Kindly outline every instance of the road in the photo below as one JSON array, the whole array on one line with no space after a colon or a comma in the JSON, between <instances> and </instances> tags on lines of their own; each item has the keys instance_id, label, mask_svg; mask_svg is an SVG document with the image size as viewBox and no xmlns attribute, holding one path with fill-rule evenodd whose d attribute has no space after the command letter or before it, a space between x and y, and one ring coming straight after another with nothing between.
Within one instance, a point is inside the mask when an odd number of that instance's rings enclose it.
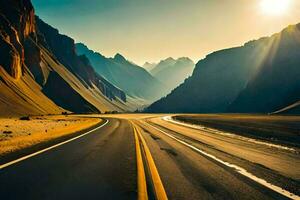
<instances>
[{"instance_id":1,"label":"road","mask_svg":"<svg viewBox=\"0 0 300 200\"><path fill-rule=\"evenodd\" d=\"M300 191L300 162L299 149L290 150L229 135L212 133L204 129L198 129L166 120L163 115L120 115L102 116L108 121L96 130L75 139L36 154L26 157L15 162L0 163L0 189L1 199L157 199L173 199L177 200L210 199L299 199Z\"/></svg>"}]
</instances>

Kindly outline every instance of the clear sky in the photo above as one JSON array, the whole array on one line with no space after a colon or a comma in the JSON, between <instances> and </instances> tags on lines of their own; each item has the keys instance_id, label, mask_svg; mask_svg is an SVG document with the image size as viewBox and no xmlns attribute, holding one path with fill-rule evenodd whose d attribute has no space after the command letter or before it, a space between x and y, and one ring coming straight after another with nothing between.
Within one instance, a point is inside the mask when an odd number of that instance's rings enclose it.
<instances>
[{"instance_id":1,"label":"clear sky","mask_svg":"<svg viewBox=\"0 0 300 200\"><path fill-rule=\"evenodd\" d=\"M87 44L90 48L110 57L117 53L121 53L130 60L142 65L145 61L155 62L171 56L175 58L183 56L189 57L195 61L199 60L209 53L221 49L241 45L250 40L278 32L289 24L295 24L300 22L300 0L46 0L33 0L36 12L41 18L51 25L59 29L61 33L67 34L77 41ZM289 2L282 5L277 2Z\"/></svg>"}]
</instances>

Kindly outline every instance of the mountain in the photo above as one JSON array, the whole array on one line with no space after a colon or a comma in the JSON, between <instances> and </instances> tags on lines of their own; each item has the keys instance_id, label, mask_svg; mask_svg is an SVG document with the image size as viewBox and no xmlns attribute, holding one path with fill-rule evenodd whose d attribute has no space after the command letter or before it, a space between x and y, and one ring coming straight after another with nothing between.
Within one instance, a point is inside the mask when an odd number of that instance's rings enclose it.
<instances>
[{"instance_id":1,"label":"mountain","mask_svg":"<svg viewBox=\"0 0 300 200\"><path fill-rule=\"evenodd\" d=\"M191 59L184 57L176 59L175 61L173 58L169 58L165 60L160 61L151 71L150 73L156 78L162 82L168 87L168 91L170 92L171 90L175 88L179 85L187 78L191 75L193 71L195 66L194 62Z\"/></svg>"},{"instance_id":2,"label":"mountain","mask_svg":"<svg viewBox=\"0 0 300 200\"><path fill-rule=\"evenodd\" d=\"M253 77L248 82L246 87L239 95L229 108L229 111L234 112L260 112L267 113L272 112L295 103L300 100L300 24L296 25L290 26L283 30L282 32L262 41L269 46L268 54L264 57L263 63Z\"/></svg>"},{"instance_id":3,"label":"mountain","mask_svg":"<svg viewBox=\"0 0 300 200\"><path fill-rule=\"evenodd\" d=\"M167 93L167 89L165 85L164 85L143 68L134 64L119 54L117 54L112 58L107 58L100 54L91 50L85 45L79 42L76 46L76 52L80 55L84 55L90 60L96 71L106 79L116 86L124 91L128 95L134 98L139 98L147 100L148 102L152 102L162 97Z\"/></svg>"},{"instance_id":4,"label":"mountain","mask_svg":"<svg viewBox=\"0 0 300 200\"><path fill-rule=\"evenodd\" d=\"M35 82L33 77L25 62L24 45L27 40L36 40L36 29L34 21L34 12L33 7L30 2L24 1L17 1L13 0L9 4L5 1L1 0L0 3L0 102L0 115L6 115L21 114L27 112L35 114L40 113L58 113L64 110L56 105L43 94L39 85Z\"/></svg>"},{"instance_id":5,"label":"mountain","mask_svg":"<svg viewBox=\"0 0 300 200\"><path fill-rule=\"evenodd\" d=\"M31 114L56 114L67 111L80 113L95 112L110 110L116 110L120 111L126 109L126 97L124 92L111 84L94 71L86 56L76 56L74 40L66 36L62 35L55 29L45 23L35 16L33 6L29 0L13 0L9 2L0 0L0 102L0 115L5 116Z\"/></svg>"},{"instance_id":6,"label":"mountain","mask_svg":"<svg viewBox=\"0 0 300 200\"><path fill-rule=\"evenodd\" d=\"M171 57L168 58L159 62L150 72L152 75L155 75L166 68L173 66L176 62L176 60Z\"/></svg>"},{"instance_id":7,"label":"mountain","mask_svg":"<svg viewBox=\"0 0 300 200\"><path fill-rule=\"evenodd\" d=\"M251 41L240 47L222 50L213 53L197 63L196 67L191 77L164 98L154 103L146 109L149 112L180 112L203 113L237 112L262 113L271 113L297 102L300 100L300 24L296 25L290 26L279 33L253 41Z\"/></svg>"},{"instance_id":8,"label":"mountain","mask_svg":"<svg viewBox=\"0 0 300 200\"><path fill-rule=\"evenodd\" d=\"M141 66L149 72L154 68L155 68L157 64L155 63L153 63L145 62L143 66Z\"/></svg>"}]
</instances>

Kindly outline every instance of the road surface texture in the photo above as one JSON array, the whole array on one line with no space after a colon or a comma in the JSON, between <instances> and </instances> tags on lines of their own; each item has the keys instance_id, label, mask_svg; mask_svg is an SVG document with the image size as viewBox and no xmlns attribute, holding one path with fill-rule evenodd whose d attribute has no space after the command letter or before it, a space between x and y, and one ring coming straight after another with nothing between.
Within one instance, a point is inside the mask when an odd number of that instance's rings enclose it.
<instances>
[{"instance_id":1,"label":"road surface texture","mask_svg":"<svg viewBox=\"0 0 300 200\"><path fill-rule=\"evenodd\" d=\"M105 124L87 134L40 153L19 160L0 164L0 189L1 199L121 199L156 199L161 200L166 199L183 200L222 199L226 200L233 199L265 200L272 199L300 199L300 151L297 147L291 148L229 134L218 133L180 123L165 115L133 115L107 115L103 116Z\"/></svg>"}]
</instances>

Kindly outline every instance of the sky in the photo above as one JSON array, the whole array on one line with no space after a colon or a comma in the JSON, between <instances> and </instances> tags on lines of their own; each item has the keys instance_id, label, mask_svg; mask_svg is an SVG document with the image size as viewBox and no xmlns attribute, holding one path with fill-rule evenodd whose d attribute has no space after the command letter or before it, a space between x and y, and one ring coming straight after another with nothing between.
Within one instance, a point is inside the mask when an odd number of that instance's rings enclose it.
<instances>
[{"instance_id":1,"label":"sky","mask_svg":"<svg viewBox=\"0 0 300 200\"><path fill-rule=\"evenodd\" d=\"M39 0L32 0L37 14L46 22L58 29L62 33L74 38L76 42L83 42L90 48L108 57L112 57L118 52L128 59L140 65L146 62L156 62L169 57L189 57L196 62L203 58L208 54L218 50L242 45L247 41L270 35L280 31L288 25L300 23L300 0L49 0L45 1ZM284 6L274 6L278 1L290 3Z\"/></svg>"}]
</instances>

